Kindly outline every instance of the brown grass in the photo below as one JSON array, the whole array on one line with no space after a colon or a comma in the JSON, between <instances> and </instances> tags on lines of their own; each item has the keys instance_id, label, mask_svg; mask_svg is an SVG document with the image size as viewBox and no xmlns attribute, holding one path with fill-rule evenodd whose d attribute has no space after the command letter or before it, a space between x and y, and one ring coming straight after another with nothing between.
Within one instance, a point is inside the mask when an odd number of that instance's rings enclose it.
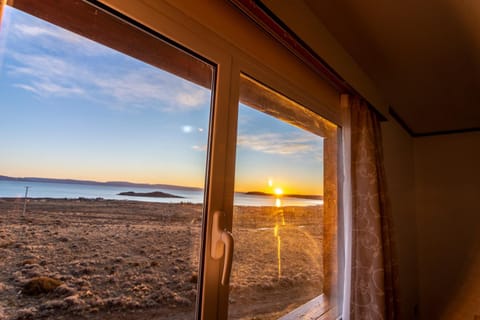
<instances>
[{"instance_id":1,"label":"brown grass","mask_svg":"<svg viewBox=\"0 0 480 320\"><path fill-rule=\"evenodd\" d=\"M24 286L22 292L24 294L33 296L34 295L38 295L52 292L54 290L58 287L64 283L53 278L45 277L37 277L28 281Z\"/></svg>"},{"instance_id":2,"label":"brown grass","mask_svg":"<svg viewBox=\"0 0 480 320\"><path fill-rule=\"evenodd\" d=\"M202 206L195 204L177 204L106 200L54 199L30 199L27 214L28 220L21 217L22 210L15 199L0 198L0 246L0 292L0 312L5 314L4 319L94 319L184 319L194 317L199 278L198 272L201 231ZM322 244L323 236L322 207L237 207L233 215L235 244L234 263L230 284L230 313L233 319L248 319L253 314L262 319L274 319L321 293L323 275Z\"/></svg>"},{"instance_id":3,"label":"brown grass","mask_svg":"<svg viewBox=\"0 0 480 320\"><path fill-rule=\"evenodd\" d=\"M11 246L16 242L14 241L4 241L0 242L0 248L3 249L7 248Z\"/></svg>"}]
</instances>

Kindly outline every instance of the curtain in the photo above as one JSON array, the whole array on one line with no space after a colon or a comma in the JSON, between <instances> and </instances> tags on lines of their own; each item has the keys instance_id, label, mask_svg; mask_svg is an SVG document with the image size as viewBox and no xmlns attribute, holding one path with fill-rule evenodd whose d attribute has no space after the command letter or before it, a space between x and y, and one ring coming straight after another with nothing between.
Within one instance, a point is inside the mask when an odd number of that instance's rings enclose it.
<instances>
[{"instance_id":1,"label":"curtain","mask_svg":"<svg viewBox=\"0 0 480 320\"><path fill-rule=\"evenodd\" d=\"M390 320L398 318L397 281L397 268L394 256L394 250L391 219L387 204L385 176L383 165L383 158L380 125L377 114L368 107L367 103L358 98L353 98L350 104L351 152L351 188L352 192L351 205L351 239L350 320L374 320L381 319Z\"/></svg>"}]
</instances>

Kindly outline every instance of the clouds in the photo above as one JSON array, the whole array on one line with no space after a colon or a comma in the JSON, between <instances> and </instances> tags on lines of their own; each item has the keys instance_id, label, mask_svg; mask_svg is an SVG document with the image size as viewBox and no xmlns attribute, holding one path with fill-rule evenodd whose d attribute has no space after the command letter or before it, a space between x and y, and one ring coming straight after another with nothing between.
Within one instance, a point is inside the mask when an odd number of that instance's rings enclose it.
<instances>
[{"instance_id":1,"label":"clouds","mask_svg":"<svg viewBox=\"0 0 480 320\"><path fill-rule=\"evenodd\" d=\"M57 33L56 33L51 30L46 29L48 28L43 27L43 28L38 26L22 24L16 24L14 28L20 35L32 36L47 35L52 35L56 36Z\"/></svg>"},{"instance_id":2,"label":"clouds","mask_svg":"<svg viewBox=\"0 0 480 320\"><path fill-rule=\"evenodd\" d=\"M192 86L189 87L185 82L183 85L183 91L177 92L175 99L178 105L183 106L187 108L194 107L207 103L210 97L208 91L203 89L197 88L196 90L192 88Z\"/></svg>"},{"instance_id":3,"label":"clouds","mask_svg":"<svg viewBox=\"0 0 480 320\"><path fill-rule=\"evenodd\" d=\"M257 134L240 134L237 140L237 144L241 147L262 153L286 156L303 155L311 154L318 156L319 152L321 153L320 138L312 134L302 133L259 133Z\"/></svg>"},{"instance_id":4,"label":"clouds","mask_svg":"<svg viewBox=\"0 0 480 320\"><path fill-rule=\"evenodd\" d=\"M196 145L192 146L192 149L196 151L199 151L203 152L207 151L207 145Z\"/></svg>"},{"instance_id":5,"label":"clouds","mask_svg":"<svg viewBox=\"0 0 480 320\"><path fill-rule=\"evenodd\" d=\"M43 82L32 82L31 85L23 84L14 84L14 88L15 87L26 90L39 95L56 95L61 96L80 95L84 95L84 90L80 88L72 87L67 87L59 85L53 83Z\"/></svg>"},{"instance_id":6,"label":"clouds","mask_svg":"<svg viewBox=\"0 0 480 320\"><path fill-rule=\"evenodd\" d=\"M14 24L10 31L17 41L28 41L35 38L35 45L54 52L67 53L78 53L84 56L94 56L107 55L111 53L110 49L74 33L34 18L26 19L23 17L17 20L21 21Z\"/></svg>"},{"instance_id":7,"label":"clouds","mask_svg":"<svg viewBox=\"0 0 480 320\"><path fill-rule=\"evenodd\" d=\"M120 105L133 104L141 108L154 108L163 111L186 111L199 108L209 103L209 91L165 72L149 67L143 67L138 69L122 68L110 68L110 70L105 70L101 73L93 74L89 71L84 72L85 76L93 87L92 89L99 92L104 96L112 98Z\"/></svg>"},{"instance_id":8,"label":"clouds","mask_svg":"<svg viewBox=\"0 0 480 320\"><path fill-rule=\"evenodd\" d=\"M153 67L70 32L34 18L26 18L20 13L14 13L18 16L11 28L12 48L6 52L9 59L6 67L13 87L24 90L43 98L73 98L94 101L116 109L134 108L138 109L147 108L165 112L178 112L194 110L209 104L210 91L194 84Z\"/></svg>"},{"instance_id":9,"label":"clouds","mask_svg":"<svg viewBox=\"0 0 480 320\"><path fill-rule=\"evenodd\" d=\"M71 76L76 73L75 68L70 65L65 61L61 59L46 55L40 55L13 53L10 58L17 63L7 65L7 69L10 76L14 77L13 86L23 89L43 97L58 96L66 97L67 96L84 96L86 93L85 89Z\"/></svg>"}]
</instances>

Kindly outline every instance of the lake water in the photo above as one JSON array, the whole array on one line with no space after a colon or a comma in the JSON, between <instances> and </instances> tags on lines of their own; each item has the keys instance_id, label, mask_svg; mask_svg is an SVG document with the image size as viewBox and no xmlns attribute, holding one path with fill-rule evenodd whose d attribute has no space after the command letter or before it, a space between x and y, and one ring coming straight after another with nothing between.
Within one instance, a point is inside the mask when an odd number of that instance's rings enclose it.
<instances>
[{"instance_id":1,"label":"lake water","mask_svg":"<svg viewBox=\"0 0 480 320\"><path fill-rule=\"evenodd\" d=\"M118 186L60 183L40 182L10 181L0 181L0 197L6 197L23 198L25 194L25 187L28 186L28 197L31 198L100 198L118 200L130 200L151 202L174 203L188 202L193 203L203 203L204 194L203 190L174 189L164 188L150 188L130 186L124 187ZM235 193L235 205L264 206L275 206L275 197L248 195L241 193ZM122 196L117 194L125 191L144 192L148 192L159 191L183 197L184 198L158 198ZM283 197L281 198L281 206L298 206L319 205L323 204L323 200L313 200Z\"/></svg>"}]
</instances>

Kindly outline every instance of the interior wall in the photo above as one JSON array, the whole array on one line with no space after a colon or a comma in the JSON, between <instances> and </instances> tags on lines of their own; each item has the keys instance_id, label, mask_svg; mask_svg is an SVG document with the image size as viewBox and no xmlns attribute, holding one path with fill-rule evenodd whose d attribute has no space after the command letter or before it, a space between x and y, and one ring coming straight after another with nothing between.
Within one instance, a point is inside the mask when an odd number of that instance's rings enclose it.
<instances>
[{"instance_id":1,"label":"interior wall","mask_svg":"<svg viewBox=\"0 0 480 320\"><path fill-rule=\"evenodd\" d=\"M384 159L390 207L391 212L393 216L394 230L394 236L400 281L399 284L399 292L401 319L407 320L416 319L416 307L418 304L418 290L416 225L415 207L414 200L415 196L414 191L414 153L413 138L407 133L395 122L390 120L382 123L382 128Z\"/></svg>"},{"instance_id":2,"label":"interior wall","mask_svg":"<svg viewBox=\"0 0 480 320\"><path fill-rule=\"evenodd\" d=\"M414 142L416 196L416 205L418 228L418 253L420 288L420 311L421 319L472 319L480 314L480 132L456 134L429 137L416 138Z\"/></svg>"},{"instance_id":3,"label":"interior wall","mask_svg":"<svg viewBox=\"0 0 480 320\"><path fill-rule=\"evenodd\" d=\"M348 83L367 99L377 110L385 116L388 116L388 104L381 93L371 79L328 30L311 9L307 2L303 0L288 1L268 0L261 1L313 50Z\"/></svg>"}]
</instances>

